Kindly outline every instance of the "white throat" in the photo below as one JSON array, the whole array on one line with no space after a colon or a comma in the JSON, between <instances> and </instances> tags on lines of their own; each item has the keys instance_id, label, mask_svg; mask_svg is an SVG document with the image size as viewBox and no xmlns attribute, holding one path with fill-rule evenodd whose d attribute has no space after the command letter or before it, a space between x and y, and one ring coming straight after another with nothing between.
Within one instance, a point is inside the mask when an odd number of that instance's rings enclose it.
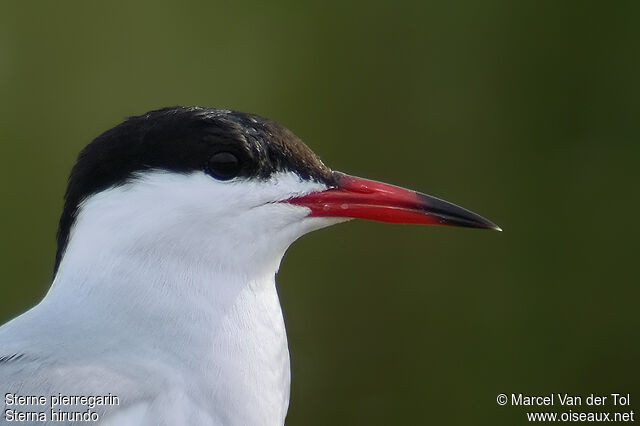
<instances>
[{"instance_id":1,"label":"white throat","mask_svg":"<svg viewBox=\"0 0 640 426\"><path fill-rule=\"evenodd\" d=\"M290 379L289 358L285 328L275 283L275 275L287 247L302 234L341 221L327 218L308 218L308 209L275 202L326 188L322 184L303 181L294 174L281 174L268 181L217 182L204 173L180 174L151 172L140 176L128 184L101 192L84 202L71 233L70 240L51 290L38 308L44 311L65 307L76 322L105 336L92 348L80 349L87 351L116 351L124 347L129 354L135 346L140 353L159 354L171 368L166 380L194 398L212 406L216 417L224 424L283 424L288 404Z\"/></svg>"}]
</instances>

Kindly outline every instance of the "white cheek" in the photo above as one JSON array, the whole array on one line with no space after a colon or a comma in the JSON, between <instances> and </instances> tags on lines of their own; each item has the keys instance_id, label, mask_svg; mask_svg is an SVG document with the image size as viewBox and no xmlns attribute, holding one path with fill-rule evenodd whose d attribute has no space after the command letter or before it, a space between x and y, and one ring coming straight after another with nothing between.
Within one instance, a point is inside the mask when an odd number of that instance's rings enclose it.
<instances>
[{"instance_id":1,"label":"white cheek","mask_svg":"<svg viewBox=\"0 0 640 426\"><path fill-rule=\"evenodd\" d=\"M310 212L307 208L288 204L282 200L326 189L322 183L304 181L292 173L282 173L269 180L242 180L222 182L200 172L185 175L157 171L140 174L130 184L109 189L89 198L83 203L72 231L67 253L72 252L95 255L111 251L136 255L145 254L149 259L160 256L174 256L211 259L221 264L244 265L247 261L269 263L278 262L290 244L306 233L344 221L344 219L308 217Z\"/></svg>"}]
</instances>

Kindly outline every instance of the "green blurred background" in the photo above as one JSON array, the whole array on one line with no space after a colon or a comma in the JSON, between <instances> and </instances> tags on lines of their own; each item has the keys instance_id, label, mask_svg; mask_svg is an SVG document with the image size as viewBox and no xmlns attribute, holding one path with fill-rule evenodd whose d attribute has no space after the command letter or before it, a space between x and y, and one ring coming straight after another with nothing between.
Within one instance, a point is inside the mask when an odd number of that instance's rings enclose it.
<instances>
[{"instance_id":1,"label":"green blurred background","mask_svg":"<svg viewBox=\"0 0 640 426\"><path fill-rule=\"evenodd\" d=\"M288 425L525 424L523 408L497 406L497 393L631 393L631 409L638 408L640 373L638 254L640 95L640 3L631 1L343 2L184 2L5 1L0 4L0 143L2 166L0 319L2 323L36 303L48 288L54 259L56 229L66 179L78 151L93 138L128 116L163 106L180 104L226 107L271 117L290 127L334 169L410 187L456 202L490 218L506 230L502 233L451 228L396 226L357 221L312 234L295 244L285 258L278 279L292 350L293 385Z\"/></svg>"}]
</instances>

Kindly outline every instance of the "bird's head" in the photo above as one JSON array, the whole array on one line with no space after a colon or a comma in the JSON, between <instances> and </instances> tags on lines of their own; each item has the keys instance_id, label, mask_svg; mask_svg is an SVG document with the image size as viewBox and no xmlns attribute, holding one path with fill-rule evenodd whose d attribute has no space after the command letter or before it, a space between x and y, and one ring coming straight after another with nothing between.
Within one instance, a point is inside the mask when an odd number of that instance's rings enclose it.
<instances>
[{"instance_id":1,"label":"bird's head","mask_svg":"<svg viewBox=\"0 0 640 426\"><path fill-rule=\"evenodd\" d=\"M401 188L332 171L296 136L278 123L253 115L218 109L174 107L162 109L129 119L98 137L82 151L71 174L58 234L56 269L64 268L67 254L73 251L81 257L90 246L94 257L108 253L116 243L122 255L154 257L157 250L170 251L176 258L202 256L204 261L218 262L217 268L243 267L243 262L278 262L286 249L295 239L310 231L353 218L371 219L385 222L465 226L477 228L500 229L495 225L478 215L440 199ZM241 252L242 256L224 255Z\"/></svg>"}]
</instances>

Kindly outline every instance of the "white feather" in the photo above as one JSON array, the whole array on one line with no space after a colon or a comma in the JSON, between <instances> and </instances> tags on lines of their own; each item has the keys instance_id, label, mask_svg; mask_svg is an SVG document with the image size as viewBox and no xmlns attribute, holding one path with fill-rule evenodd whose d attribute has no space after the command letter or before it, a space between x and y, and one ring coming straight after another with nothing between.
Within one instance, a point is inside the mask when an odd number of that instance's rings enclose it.
<instances>
[{"instance_id":1,"label":"white feather","mask_svg":"<svg viewBox=\"0 0 640 426\"><path fill-rule=\"evenodd\" d=\"M274 279L284 252L293 241L308 232L336 223L341 219L309 218L307 209L278 201L327 188L322 184L304 181L292 173L282 173L267 181L241 180L220 182L203 173L179 174L154 171L139 175L128 184L108 189L87 199L81 207L56 278L44 300L34 308L0 328L0 355L25 354L18 360L0 364L0 391L23 394L118 395L121 405L96 408L105 424L283 425L288 406L290 381L289 356L285 328Z\"/></svg>"}]
</instances>

